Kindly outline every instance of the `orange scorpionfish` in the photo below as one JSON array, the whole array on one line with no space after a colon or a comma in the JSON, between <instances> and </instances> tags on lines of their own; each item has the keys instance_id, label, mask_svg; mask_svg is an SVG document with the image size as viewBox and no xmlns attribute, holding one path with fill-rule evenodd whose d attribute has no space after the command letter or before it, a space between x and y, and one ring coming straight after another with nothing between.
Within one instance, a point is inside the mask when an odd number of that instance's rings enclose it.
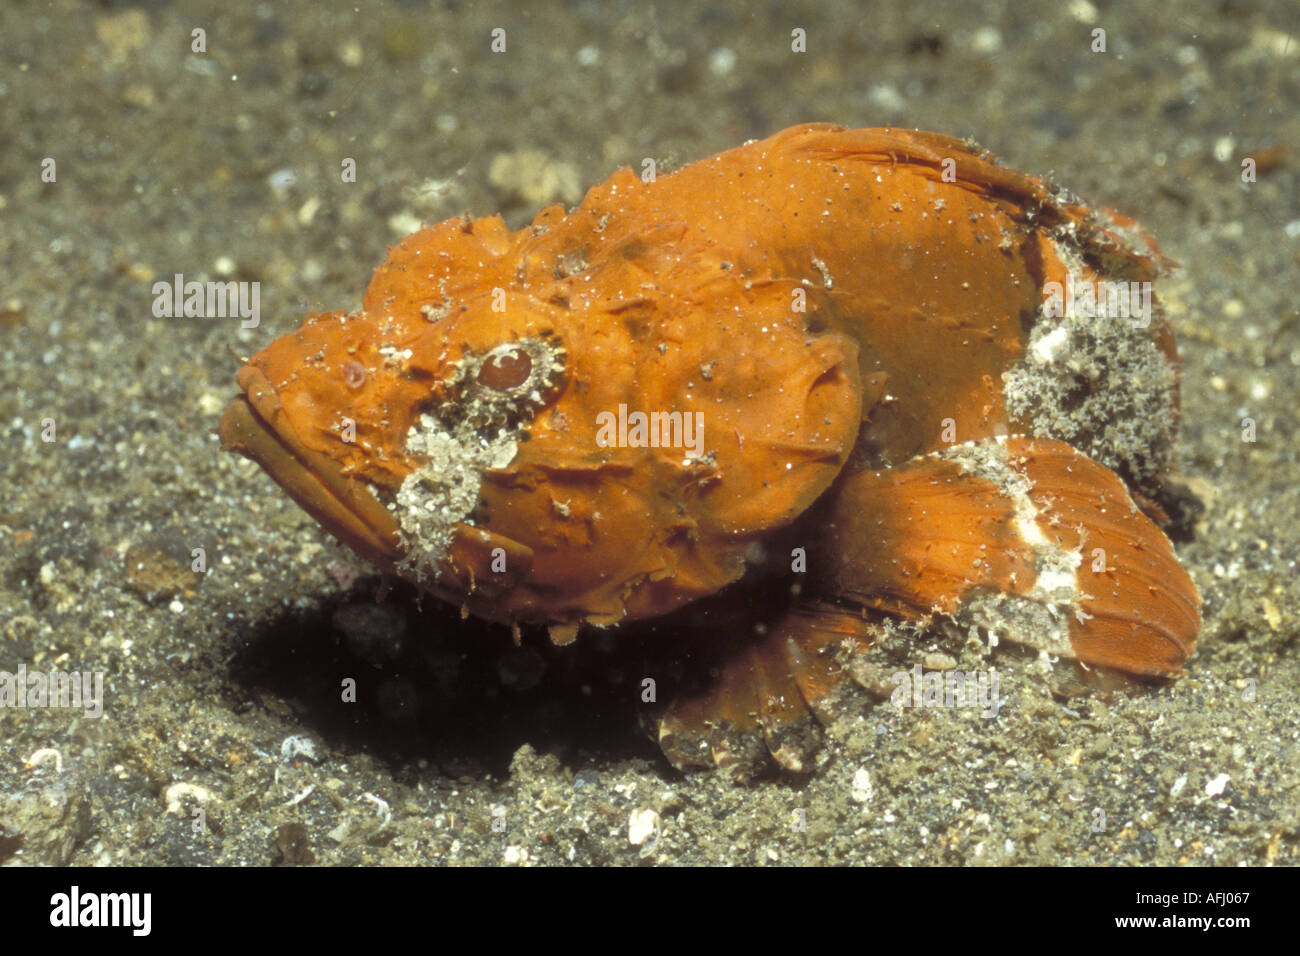
<instances>
[{"instance_id":1,"label":"orange scorpionfish","mask_svg":"<svg viewBox=\"0 0 1300 956\"><path fill-rule=\"evenodd\" d=\"M1157 522L1167 520L1156 501L1176 443L1179 368L1176 347L1149 284L1170 265L1136 222L1005 167L971 144L934 133L810 124L738 147L647 183L623 168L568 212L556 204L514 233L498 217L447 220L401 240L372 277L360 311L318 314L250 359L220 426L224 445L255 460L332 534L375 564L482 618L512 625L545 625L556 645L580 640L582 631L656 617L720 592L762 594L762 612L700 690L676 698L658 717L659 745L678 768L724 767L742 779L765 764L807 771L853 682L855 656L888 630L957 624L1108 674L1177 676L1200 631L1199 595Z\"/></svg>"}]
</instances>

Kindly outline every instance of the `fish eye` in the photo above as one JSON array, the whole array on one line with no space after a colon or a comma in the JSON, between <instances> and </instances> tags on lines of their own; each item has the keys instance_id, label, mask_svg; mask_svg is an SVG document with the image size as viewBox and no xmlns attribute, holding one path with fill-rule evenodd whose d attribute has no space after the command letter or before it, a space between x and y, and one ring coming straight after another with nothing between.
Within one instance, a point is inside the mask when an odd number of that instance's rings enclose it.
<instances>
[{"instance_id":1,"label":"fish eye","mask_svg":"<svg viewBox=\"0 0 1300 956\"><path fill-rule=\"evenodd\" d=\"M533 365L532 358L525 349L512 345L499 347L486 356L477 374L478 383L493 390L503 392L518 388L528 381Z\"/></svg>"},{"instance_id":2,"label":"fish eye","mask_svg":"<svg viewBox=\"0 0 1300 956\"><path fill-rule=\"evenodd\" d=\"M471 352L462 359L447 391L441 397L441 415L445 420L458 419L474 423L476 427L497 427L510 423L517 425L527 420L557 394L562 385L565 367L565 349L555 338L530 336L496 345L486 352Z\"/></svg>"}]
</instances>

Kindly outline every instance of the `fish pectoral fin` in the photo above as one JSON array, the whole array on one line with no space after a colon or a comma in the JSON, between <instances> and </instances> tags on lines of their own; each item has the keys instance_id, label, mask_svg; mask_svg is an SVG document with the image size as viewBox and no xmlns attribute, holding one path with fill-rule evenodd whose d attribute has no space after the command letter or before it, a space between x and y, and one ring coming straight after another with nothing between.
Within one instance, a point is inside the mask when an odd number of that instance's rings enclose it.
<instances>
[{"instance_id":1,"label":"fish pectoral fin","mask_svg":"<svg viewBox=\"0 0 1300 956\"><path fill-rule=\"evenodd\" d=\"M1199 595L1162 531L1136 507L1118 476L1062 441L1014 437L970 442L881 471L862 471L846 477L829 519L808 547L808 571L829 572L834 594L917 621L939 612L1003 639L1055 655L1140 676L1176 675L1192 650L1200 628Z\"/></svg>"}]
</instances>

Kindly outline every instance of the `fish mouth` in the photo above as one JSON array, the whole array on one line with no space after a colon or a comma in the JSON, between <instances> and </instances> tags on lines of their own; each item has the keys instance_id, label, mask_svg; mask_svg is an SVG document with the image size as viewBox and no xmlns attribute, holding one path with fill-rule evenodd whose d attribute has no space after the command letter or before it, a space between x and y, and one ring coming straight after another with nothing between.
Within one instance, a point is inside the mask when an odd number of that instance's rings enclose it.
<instances>
[{"instance_id":1,"label":"fish mouth","mask_svg":"<svg viewBox=\"0 0 1300 956\"><path fill-rule=\"evenodd\" d=\"M249 365L240 370L237 381L246 393L232 400L222 416L218 433L223 446L256 462L303 508L329 532L382 569L392 570L400 556L397 521L363 482L345 473L342 466L325 454L307 447L293 430L274 388L260 370Z\"/></svg>"},{"instance_id":2,"label":"fish mouth","mask_svg":"<svg viewBox=\"0 0 1300 956\"><path fill-rule=\"evenodd\" d=\"M451 546L437 565L413 567L403 547L398 518L375 497L368 484L358 479L330 456L306 446L290 424L281 401L265 375L252 365L243 367L236 378L245 393L229 402L221 420L218 433L223 446L254 461L326 530L386 573L416 572L417 579L431 575L430 589L451 601L470 604L482 617L502 618L501 609L491 606L528 576L533 557L533 550L519 542L458 520L451 526ZM509 556L508 573L495 570L500 555Z\"/></svg>"}]
</instances>

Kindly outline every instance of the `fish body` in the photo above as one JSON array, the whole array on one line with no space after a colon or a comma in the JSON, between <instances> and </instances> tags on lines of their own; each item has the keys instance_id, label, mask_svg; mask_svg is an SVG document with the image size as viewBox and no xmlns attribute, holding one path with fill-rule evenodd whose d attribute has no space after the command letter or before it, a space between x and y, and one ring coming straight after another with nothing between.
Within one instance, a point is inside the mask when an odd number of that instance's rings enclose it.
<instances>
[{"instance_id":1,"label":"fish body","mask_svg":"<svg viewBox=\"0 0 1300 956\"><path fill-rule=\"evenodd\" d=\"M780 565L794 594L704 694L674 703L659 725L661 744L678 767L725 765L743 776L767 758L796 771L810 761L807 727L846 682L845 658L890 621L972 623L1055 654L1144 676L1176 675L1200 631L1199 595L1160 529L1135 503L1157 495L1175 450L1178 353L1149 285L1170 264L1133 220L1082 203L960 141L936 134L812 125L791 128L646 182L625 168L591 190L576 209L545 208L528 227L511 232L499 217L449 220L406 237L374 274L359 312L318 314L250 359L221 427L224 444L255 459L329 531L377 564L488 620L548 626L558 644L589 628L660 616Z\"/></svg>"}]
</instances>

